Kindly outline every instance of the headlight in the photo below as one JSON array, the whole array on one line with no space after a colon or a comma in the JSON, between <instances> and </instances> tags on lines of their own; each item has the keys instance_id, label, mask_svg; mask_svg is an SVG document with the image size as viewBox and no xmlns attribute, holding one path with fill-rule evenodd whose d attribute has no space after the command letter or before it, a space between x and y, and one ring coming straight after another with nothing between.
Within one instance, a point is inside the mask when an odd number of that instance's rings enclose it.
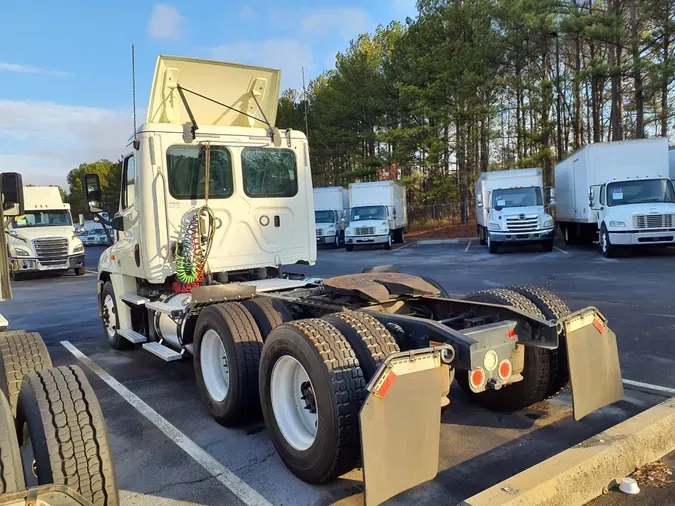
<instances>
[{"instance_id":1,"label":"headlight","mask_svg":"<svg viewBox=\"0 0 675 506\"><path fill-rule=\"evenodd\" d=\"M15 254L17 256L21 256L26 257L30 256L30 253L27 251L23 249L19 248L14 248Z\"/></svg>"},{"instance_id":2,"label":"headlight","mask_svg":"<svg viewBox=\"0 0 675 506\"><path fill-rule=\"evenodd\" d=\"M488 223L488 230L498 231L502 229L501 228L499 224L495 223Z\"/></svg>"},{"instance_id":3,"label":"headlight","mask_svg":"<svg viewBox=\"0 0 675 506\"><path fill-rule=\"evenodd\" d=\"M84 247L81 243L80 245L76 246L73 251L75 253L79 253L84 251Z\"/></svg>"},{"instance_id":4,"label":"headlight","mask_svg":"<svg viewBox=\"0 0 675 506\"><path fill-rule=\"evenodd\" d=\"M544 228L549 228L554 226L554 220L550 219L552 220L546 220L543 225Z\"/></svg>"},{"instance_id":5,"label":"headlight","mask_svg":"<svg viewBox=\"0 0 675 506\"><path fill-rule=\"evenodd\" d=\"M625 222L621 221L610 221L609 225L611 226L609 227L621 228L626 226Z\"/></svg>"},{"instance_id":6,"label":"headlight","mask_svg":"<svg viewBox=\"0 0 675 506\"><path fill-rule=\"evenodd\" d=\"M353 234L353 230L348 228L347 230L346 228L345 235L348 236L352 236Z\"/></svg>"},{"instance_id":7,"label":"headlight","mask_svg":"<svg viewBox=\"0 0 675 506\"><path fill-rule=\"evenodd\" d=\"M378 230L379 235L380 234L385 234L389 233L389 229L387 227L383 227Z\"/></svg>"}]
</instances>

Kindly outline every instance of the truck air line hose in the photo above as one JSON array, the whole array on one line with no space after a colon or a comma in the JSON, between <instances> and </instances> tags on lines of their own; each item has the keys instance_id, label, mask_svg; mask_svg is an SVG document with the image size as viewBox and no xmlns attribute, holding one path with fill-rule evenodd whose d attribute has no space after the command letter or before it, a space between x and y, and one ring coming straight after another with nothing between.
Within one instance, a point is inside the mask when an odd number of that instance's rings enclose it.
<instances>
[{"instance_id":1,"label":"truck air line hose","mask_svg":"<svg viewBox=\"0 0 675 506\"><path fill-rule=\"evenodd\" d=\"M202 285L206 261L210 252L215 232L215 216L208 204L198 209L190 220L182 240L177 243L174 255L176 266L176 275L178 280L173 283L172 288L177 293L190 293L193 288ZM204 230L205 222L204 218L208 218L208 230Z\"/></svg>"}]
</instances>

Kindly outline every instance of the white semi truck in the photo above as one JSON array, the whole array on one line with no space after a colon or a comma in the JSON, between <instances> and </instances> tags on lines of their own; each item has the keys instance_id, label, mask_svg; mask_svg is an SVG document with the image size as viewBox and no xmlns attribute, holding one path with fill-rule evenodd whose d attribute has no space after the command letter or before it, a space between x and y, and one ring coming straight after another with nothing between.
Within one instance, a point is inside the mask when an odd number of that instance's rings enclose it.
<instances>
[{"instance_id":1,"label":"white semi truck","mask_svg":"<svg viewBox=\"0 0 675 506\"><path fill-rule=\"evenodd\" d=\"M349 207L349 193L347 189L340 187L327 187L325 188L315 188L313 193L314 201L316 232L316 239L317 245L323 244L327 244L337 249L344 240L344 233L347 214Z\"/></svg>"},{"instance_id":2,"label":"white semi truck","mask_svg":"<svg viewBox=\"0 0 675 506\"><path fill-rule=\"evenodd\" d=\"M381 181L379 182L351 183L349 187L349 197L350 209L349 224L345 230L345 245L347 251L352 251L355 245L382 244L386 250L391 248L393 243L404 243L404 232L407 225L407 216L406 193L404 187L392 181Z\"/></svg>"},{"instance_id":3,"label":"white semi truck","mask_svg":"<svg viewBox=\"0 0 675 506\"><path fill-rule=\"evenodd\" d=\"M11 218L8 225L9 241L10 270L14 278L24 273L50 271L58 270L63 271L72 269L76 275L85 275L84 247L74 227L70 211L70 204L63 203L58 187L33 187L29 186L22 189L25 201L23 214Z\"/></svg>"},{"instance_id":4,"label":"white semi truck","mask_svg":"<svg viewBox=\"0 0 675 506\"><path fill-rule=\"evenodd\" d=\"M556 199L556 215L558 223L568 244L590 243L599 238L600 250L605 257L615 256L618 247L643 245L647 246L675 244L675 193L669 175L668 144L665 137L591 144L581 148L555 167Z\"/></svg>"},{"instance_id":5,"label":"white semi truck","mask_svg":"<svg viewBox=\"0 0 675 506\"><path fill-rule=\"evenodd\" d=\"M545 212L544 201L544 188L541 168L525 168L521 169L485 172L480 175L475 186L476 213L479 239L481 245L487 244L490 254L498 253L500 244L541 243L546 251L552 251L554 234L554 218Z\"/></svg>"},{"instance_id":6,"label":"white semi truck","mask_svg":"<svg viewBox=\"0 0 675 506\"><path fill-rule=\"evenodd\" d=\"M595 307L570 313L562 301L543 288L524 286L477 292L461 300L446 299L435 282L399 272L391 266L323 280L287 271L316 261L315 223L309 152L306 137L299 132L274 128L280 76L277 70L218 62L160 56L157 63L146 123L136 130L124 152L119 216L110 221L120 239L99 257L98 301L106 337L114 349L139 346L167 362L192 356L198 389L206 410L222 425L232 426L263 417L277 452L290 471L307 483L323 483L363 464L366 504L375 504L437 475L441 412L454 376L472 399L491 410L516 410L558 393L572 378L576 419L623 396L615 336ZM399 198L356 205L385 207L375 226L403 229L406 210ZM98 213L102 210L100 181L96 175L84 175L89 211Z\"/></svg>"}]
</instances>

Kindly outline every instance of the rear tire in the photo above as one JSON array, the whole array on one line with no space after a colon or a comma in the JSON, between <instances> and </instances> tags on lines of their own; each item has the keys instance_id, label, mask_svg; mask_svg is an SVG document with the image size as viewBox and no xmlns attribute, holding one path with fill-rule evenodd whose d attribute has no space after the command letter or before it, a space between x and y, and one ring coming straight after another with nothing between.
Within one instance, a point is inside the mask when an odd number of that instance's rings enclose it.
<instances>
[{"instance_id":1,"label":"rear tire","mask_svg":"<svg viewBox=\"0 0 675 506\"><path fill-rule=\"evenodd\" d=\"M576 226L568 224L562 227L563 233L564 241L566 245L576 245L578 241L576 231L572 228Z\"/></svg>"},{"instance_id":2,"label":"rear tire","mask_svg":"<svg viewBox=\"0 0 675 506\"><path fill-rule=\"evenodd\" d=\"M263 342L261 334L251 313L240 303L233 302L209 306L200 313L195 327L194 352L194 364L196 380L201 397L211 416L221 425L232 426L255 419L259 415L260 407L258 396L258 368Z\"/></svg>"},{"instance_id":3,"label":"rear tire","mask_svg":"<svg viewBox=\"0 0 675 506\"><path fill-rule=\"evenodd\" d=\"M16 416L19 393L23 377L27 374L51 368L52 364L51 357L39 333L29 333L22 331L7 331L0 333L0 390L7 398L13 416Z\"/></svg>"},{"instance_id":4,"label":"rear tire","mask_svg":"<svg viewBox=\"0 0 675 506\"><path fill-rule=\"evenodd\" d=\"M296 476L307 483L318 484L337 478L358 466L360 456L359 410L367 395L365 379L355 354L348 342L332 324L320 319L306 319L283 324L272 331L264 345L260 366L260 397L263 415L275 449L286 466ZM292 363L302 382L299 389L284 379L283 371Z\"/></svg>"},{"instance_id":5,"label":"rear tire","mask_svg":"<svg viewBox=\"0 0 675 506\"><path fill-rule=\"evenodd\" d=\"M485 228L479 225L478 228L479 244L483 246L485 246L487 243L486 233Z\"/></svg>"},{"instance_id":6,"label":"rear tire","mask_svg":"<svg viewBox=\"0 0 675 506\"><path fill-rule=\"evenodd\" d=\"M370 380L387 356L400 350L399 346L389 331L376 319L362 312L348 311L326 315L322 319L330 323L347 339L357 358L366 382Z\"/></svg>"},{"instance_id":7,"label":"rear tire","mask_svg":"<svg viewBox=\"0 0 675 506\"><path fill-rule=\"evenodd\" d=\"M9 403L2 392L0 392L0 495L12 493L25 490L25 483L21 457L17 437L17 433L15 423Z\"/></svg>"},{"instance_id":8,"label":"rear tire","mask_svg":"<svg viewBox=\"0 0 675 506\"><path fill-rule=\"evenodd\" d=\"M117 313L118 315L116 300L112 284L110 281L106 281L101 292L103 313L103 326L111 348L118 350L127 349L131 348L133 345L130 341L117 333L118 325Z\"/></svg>"},{"instance_id":9,"label":"rear tire","mask_svg":"<svg viewBox=\"0 0 675 506\"><path fill-rule=\"evenodd\" d=\"M17 419L20 434L31 437L29 441L24 439L23 445L32 446L32 451L24 455L24 473L32 473L33 456L37 470L37 480L40 485L53 483L70 487L97 506L117 506L119 502L111 450L109 444L106 425L97 399L83 371L78 366L63 366L28 374L24 379L19 397L19 411Z\"/></svg>"},{"instance_id":10,"label":"rear tire","mask_svg":"<svg viewBox=\"0 0 675 506\"><path fill-rule=\"evenodd\" d=\"M279 300L263 297L258 297L253 299L249 299L242 302L243 306L249 311L256 323L260 332L263 341L266 339L270 332L280 324L293 320L293 316L285 304Z\"/></svg>"},{"instance_id":11,"label":"rear tire","mask_svg":"<svg viewBox=\"0 0 675 506\"><path fill-rule=\"evenodd\" d=\"M404 243L405 239L404 234L404 230L403 228L399 228L394 231L394 242L397 243Z\"/></svg>"},{"instance_id":12,"label":"rear tire","mask_svg":"<svg viewBox=\"0 0 675 506\"><path fill-rule=\"evenodd\" d=\"M477 405L492 411L505 412L520 410L544 399L550 387L550 358L548 350L527 346L525 347L524 368L522 372L523 380L506 386L497 391L489 390L479 393L475 393L470 390L468 379L468 371L458 371L456 376L459 384ZM467 300L512 306L539 318L545 317L534 304L520 294L508 289L492 289L476 292L468 295L463 299Z\"/></svg>"}]
</instances>

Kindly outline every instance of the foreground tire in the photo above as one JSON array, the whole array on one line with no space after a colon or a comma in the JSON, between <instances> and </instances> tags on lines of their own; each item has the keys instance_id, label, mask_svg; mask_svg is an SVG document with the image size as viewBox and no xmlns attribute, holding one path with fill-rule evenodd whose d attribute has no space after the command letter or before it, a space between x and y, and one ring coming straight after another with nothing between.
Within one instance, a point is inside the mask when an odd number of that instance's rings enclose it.
<instances>
[{"instance_id":1,"label":"foreground tire","mask_svg":"<svg viewBox=\"0 0 675 506\"><path fill-rule=\"evenodd\" d=\"M246 300L241 303L251 314L257 325L263 341L264 341L272 330L281 324L292 320L293 316L287 306L279 300L262 297Z\"/></svg>"},{"instance_id":2,"label":"foreground tire","mask_svg":"<svg viewBox=\"0 0 675 506\"><path fill-rule=\"evenodd\" d=\"M22 380L25 375L33 372L51 368L52 364L51 358L39 333L29 333L21 331L0 332L0 390L7 398L13 416L16 416L18 399Z\"/></svg>"},{"instance_id":3,"label":"foreground tire","mask_svg":"<svg viewBox=\"0 0 675 506\"><path fill-rule=\"evenodd\" d=\"M356 357L348 342L332 324L320 319L296 320L279 326L269 335L263 350L260 367L260 397L264 419L277 453L290 471L300 479L308 483L317 484L332 480L357 467L360 457L359 411L367 395L365 378Z\"/></svg>"},{"instance_id":4,"label":"foreground tire","mask_svg":"<svg viewBox=\"0 0 675 506\"><path fill-rule=\"evenodd\" d=\"M117 313L117 305L113 287L111 281L106 281L103 287L101 295L103 314L103 325L105 333L111 348L118 350L131 348L133 345L130 341L117 333L118 326Z\"/></svg>"},{"instance_id":5,"label":"foreground tire","mask_svg":"<svg viewBox=\"0 0 675 506\"><path fill-rule=\"evenodd\" d=\"M25 483L22 465L14 419L10 406L4 395L0 391L0 496L3 494L21 491L25 489Z\"/></svg>"},{"instance_id":6,"label":"foreground tire","mask_svg":"<svg viewBox=\"0 0 675 506\"><path fill-rule=\"evenodd\" d=\"M492 411L509 412L525 408L544 399L549 391L551 370L549 350L527 346L524 349L524 368L522 372L523 380L509 385L497 391L489 390L479 393L475 393L470 390L467 371L457 371L457 381L476 404ZM520 294L508 289L492 289L473 293L463 298L467 300L512 306L539 318L545 317L534 304Z\"/></svg>"},{"instance_id":7,"label":"foreground tire","mask_svg":"<svg viewBox=\"0 0 675 506\"><path fill-rule=\"evenodd\" d=\"M194 364L196 380L201 397L211 416L221 425L232 426L252 420L259 416L260 408L258 397L258 368L263 342L261 334L251 313L240 303L235 302L209 306L200 313L195 327L194 354Z\"/></svg>"},{"instance_id":8,"label":"foreground tire","mask_svg":"<svg viewBox=\"0 0 675 506\"><path fill-rule=\"evenodd\" d=\"M401 350L391 334L378 320L367 314L360 312L344 311L324 316L322 319L332 324L349 343L355 354L362 370L366 383L370 380L387 356Z\"/></svg>"},{"instance_id":9,"label":"foreground tire","mask_svg":"<svg viewBox=\"0 0 675 506\"><path fill-rule=\"evenodd\" d=\"M31 447L37 476L37 480L40 485L53 483L70 487L97 506L117 506L119 502L111 450L109 445L106 425L97 399L86 377L78 366L62 366L26 375L24 379L19 397L18 426L24 437L23 446ZM24 454L24 473L32 475L33 461Z\"/></svg>"},{"instance_id":10,"label":"foreground tire","mask_svg":"<svg viewBox=\"0 0 675 506\"><path fill-rule=\"evenodd\" d=\"M533 285L517 285L507 287L507 288L519 293L532 302L542 313L547 320L557 320L566 316L572 312L565 302L552 292L544 287ZM546 395L546 398L554 397L567 387L570 379L567 361L567 356L566 341L561 338L558 349L550 351L551 375L549 388Z\"/></svg>"}]
</instances>

